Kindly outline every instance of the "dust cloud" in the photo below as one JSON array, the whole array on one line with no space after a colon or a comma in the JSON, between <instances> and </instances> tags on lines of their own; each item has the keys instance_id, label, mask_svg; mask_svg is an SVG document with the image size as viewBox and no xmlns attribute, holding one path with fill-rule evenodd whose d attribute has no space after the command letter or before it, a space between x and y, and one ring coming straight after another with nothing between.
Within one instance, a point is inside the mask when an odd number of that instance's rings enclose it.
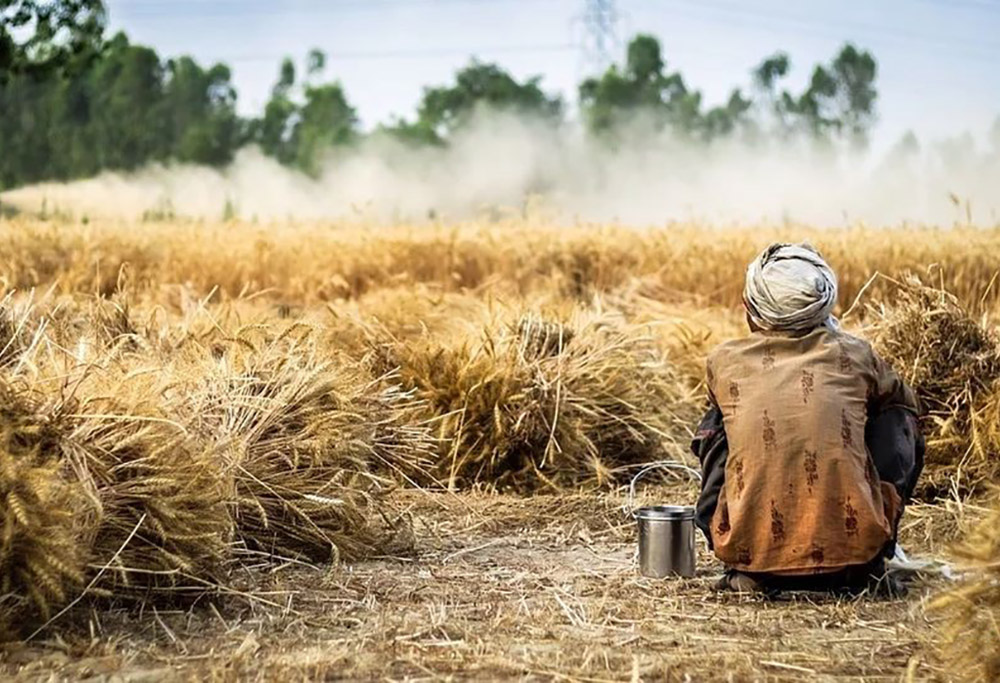
<instances>
[{"instance_id":1,"label":"dust cloud","mask_svg":"<svg viewBox=\"0 0 1000 683\"><path fill-rule=\"evenodd\" d=\"M27 187L5 193L1 199L25 211L59 212L77 217L185 217L217 220L227 216L262 221L355 218L378 221L419 221L435 218L460 219L532 208L546 211L555 220L614 221L641 226L694 219L713 222L786 221L835 226L854 222L1000 225L1000 134L978 146L970 135L919 147L899 145L879 158L802 142L729 141L710 145L686 143L636 120L612 145L589 138L573 125L555 126L511 115L482 113L444 148L414 148L384 136L373 136L352 149L331 151L317 179L284 167L254 148L243 149L227 168L215 169L178 164L152 165L132 174L106 173L92 179Z\"/></svg>"}]
</instances>

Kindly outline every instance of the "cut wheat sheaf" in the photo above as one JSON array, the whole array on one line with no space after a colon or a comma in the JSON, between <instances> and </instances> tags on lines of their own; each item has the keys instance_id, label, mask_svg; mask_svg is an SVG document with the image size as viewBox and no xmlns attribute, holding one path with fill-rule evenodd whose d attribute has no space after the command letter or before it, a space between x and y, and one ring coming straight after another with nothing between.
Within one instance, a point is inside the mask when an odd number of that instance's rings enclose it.
<instances>
[{"instance_id":1,"label":"cut wheat sheaf","mask_svg":"<svg viewBox=\"0 0 1000 683\"><path fill-rule=\"evenodd\" d=\"M0 314L0 627L9 637L27 637L69 618L75 605L188 604L208 594L233 591L232 575L248 564L296 562L317 565L412 553L419 542L388 494L397 489L573 492L621 486L644 464L664 459L690 463L687 445L704 405L703 362L712 344L744 333L739 303L745 262L767 241L809 239L839 272L845 326L868 337L919 392L930 450L921 499L982 497L1000 474L1000 353L995 320L1000 308L1000 230L905 228L821 230L789 225L726 229L686 224L643 230L611 225L552 226L525 221L429 226L64 223L18 219L0 222L4 294ZM988 572L997 559L988 529L971 541L963 556L985 568L949 600L949 635L1000 616ZM996 637L982 645L997 656Z\"/></svg>"}]
</instances>

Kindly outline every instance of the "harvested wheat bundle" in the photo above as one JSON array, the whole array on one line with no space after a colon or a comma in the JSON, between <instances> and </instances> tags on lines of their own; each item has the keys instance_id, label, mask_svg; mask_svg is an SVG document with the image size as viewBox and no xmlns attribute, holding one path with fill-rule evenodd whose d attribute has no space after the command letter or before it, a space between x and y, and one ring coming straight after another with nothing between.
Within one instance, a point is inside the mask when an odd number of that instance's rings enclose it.
<instances>
[{"instance_id":1,"label":"harvested wheat bundle","mask_svg":"<svg viewBox=\"0 0 1000 683\"><path fill-rule=\"evenodd\" d=\"M387 372L392 367L386 362L388 349L396 343L429 335L440 338L465 334L487 317L489 308L487 303L471 294L435 291L425 286L378 289L366 294L358 300L343 301L328 305L329 318L324 323L324 339L331 347L356 359L375 360L375 372Z\"/></svg>"},{"instance_id":2,"label":"harvested wheat bundle","mask_svg":"<svg viewBox=\"0 0 1000 683\"><path fill-rule=\"evenodd\" d=\"M99 348L106 349L106 353L111 354L120 349L126 351L143 349L148 345L140 328L134 317L131 304L127 296L117 293L109 298L98 298L93 300L89 313L88 320L96 338Z\"/></svg>"},{"instance_id":3,"label":"harvested wheat bundle","mask_svg":"<svg viewBox=\"0 0 1000 683\"><path fill-rule=\"evenodd\" d=\"M70 438L85 462L93 494L101 507L90 571L102 573L96 593L113 596L169 598L202 593L223 578L232 538L232 524L227 505L227 476L219 453L211 443L197 437L175 419L185 413L180 394L175 395L157 379L163 369L155 367L130 371L105 367L96 386L87 386L88 396L81 398L76 426Z\"/></svg>"},{"instance_id":4,"label":"harvested wheat bundle","mask_svg":"<svg viewBox=\"0 0 1000 683\"><path fill-rule=\"evenodd\" d=\"M116 285L113 292L90 299L89 306L77 310L79 317L78 326L82 326L89 332L90 342L106 357L124 352L146 349L149 345L145 337L145 330L135 319L129 287L131 269L125 265L118 269Z\"/></svg>"},{"instance_id":5,"label":"harvested wheat bundle","mask_svg":"<svg viewBox=\"0 0 1000 683\"><path fill-rule=\"evenodd\" d=\"M77 362L95 362L103 365L114 359L119 359L128 355L137 355L167 348L161 336L168 332L156 323L155 315L151 315L146 319L139 315L128 296L118 292L106 297L97 297L77 295L59 297L45 312L49 325L47 331L49 338L60 347L73 355Z\"/></svg>"},{"instance_id":6,"label":"harvested wheat bundle","mask_svg":"<svg viewBox=\"0 0 1000 683\"><path fill-rule=\"evenodd\" d=\"M396 350L404 385L415 388L436 420L440 444L437 474L452 487L480 484L498 488L532 489L542 485L556 487L606 483L614 478L616 468L681 454L687 421L693 420L692 407L697 405L644 332L611 317L579 314L565 324L524 317L511 325L495 324L484 327L481 340L467 340L455 346L443 346L433 340L400 345Z\"/></svg>"},{"instance_id":7,"label":"harvested wheat bundle","mask_svg":"<svg viewBox=\"0 0 1000 683\"><path fill-rule=\"evenodd\" d=\"M367 383L360 384L360 390L353 400L358 414L365 415L365 420L358 426L367 445L369 467L372 472L415 484L428 479L429 469L434 460L435 442L431 435L429 423L424 419L420 402L414 399L414 391L403 389L399 383L398 371L394 369L374 377L368 374ZM362 363L361 367L367 367L370 363Z\"/></svg>"},{"instance_id":8,"label":"harvested wheat bundle","mask_svg":"<svg viewBox=\"0 0 1000 683\"><path fill-rule=\"evenodd\" d=\"M742 309L712 307L701 297L664 290L642 281L637 281L604 299L605 304L613 310L620 311L630 323L647 326L665 350L669 360L691 388L707 396L704 386L706 361L711 350L725 340L745 336L749 332Z\"/></svg>"},{"instance_id":9,"label":"harvested wheat bundle","mask_svg":"<svg viewBox=\"0 0 1000 683\"><path fill-rule=\"evenodd\" d=\"M983 418L981 413L1000 398L1000 344L991 329L971 316L949 292L924 285L914 276L898 284L892 305L869 306L869 314L875 319L868 332L877 351L895 367L918 394L926 414L923 421L928 443L928 454L924 480L919 492L923 495L939 494L956 487L961 492L971 491L1000 475L1000 458L995 457L1000 445L1000 425Z\"/></svg>"},{"instance_id":10,"label":"harvested wheat bundle","mask_svg":"<svg viewBox=\"0 0 1000 683\"><path fill-rule=\"evenodd\" d=\"M0 367L10 368L30 361L33 351L46 332L49 322L47 317L39 314L33 293L19 300L12 291L0 299Z\"/></svg>"},{"instance_id":11,"label":"harvested wheat bundle","mask_svg":"<svg viewBox=\"0 0 1000 683\"><path fill-rule=\"evenodd\" d=\"M536 315L530 314L524 316L518 321L516 331L520 344L519 351L526 358L541 358L559 355L573 339L573 330L560 323L545 320Z\"/></svg>"},{"instance_id":12,"label":"harvested wheat bundle","mask_svg":"<svg viewBox=\"0 0 1000 683\"><path fill-rule=\"evenodd\" d=\"M0 381L0 637L33 625L34 620L47 617L82 588L95 530L93 508L77 478L65 448L68 429L64 411L58 407L43 408L30 397L25 389L17 389L5 379Z\"/></svg>"},{"instance_id":13,"label":"harvested wheat bundle","mask_svg":"<svg viewBox=\"0 0 1000 683\"><path fill-rule=\"evenodd\" d=\"M168 324L166 311L160 306L137 306L130 291L123 287L110 296L91 298L83 312L84 331L83 338L87 339L102 362L131 354L157 354L167 357L191 337L188 320L184 324L172 325Z\"/></svg>"},{"instance_id":14,"label":"harvested wheat bundle","mask_svg":"<svg viewBox=\"0 0 1000 683\"><path fill-rule=\"evenodd\" d=\"M95 361L102 364L128 356L156 354L168 356L190 337L190 320L185 319L171 326L166 307L146 296L145 305L137 302L136 289L131 282L130 269L126 264L118 272L117 283L113 291L95 296L76 295L59 297L47 312L53 324L53 338L65 349L70 350L79 362ZM183 288L178 287L181 291L177 300L193 318L202 311L204 302L192 306Z\"/></svg>"},{"instance_id":15,"label":"harvested wheat bundle","mask_svg":"<svg viewBox=\"0 0 1000 683\"><path fill-rule=\"evenodd\" d=\"M384 550L393 529L387 529L380 499L394 479L389 474L422 468L430 449L427 429L407 423L412 412L410 397L370 376L363 363L322 355L308 330L297 330L275 339L249 339L247 334L225 346L221 359L216 362L206 398L209 427L223 442L234 474L234 513L238 537L251 550L319 562L341 559L355 559Z\"/></svg>"},{"instance_id":16,"label":"harvested wheat bundle","mask_svg":"<svg viewBox=\"0 0 1000 683\"><path fill-rule=\"evenodd\" d=\"M942 641L939 646L942 657L952 665L949 670L960 679L985 683L1000 679L1000 509L996 509L987 519L980 523L956 552L960 567L966 574L961 586L943 594L932 603L932 607L943 615L942 630Z\"/></svg>"}]
</instances>

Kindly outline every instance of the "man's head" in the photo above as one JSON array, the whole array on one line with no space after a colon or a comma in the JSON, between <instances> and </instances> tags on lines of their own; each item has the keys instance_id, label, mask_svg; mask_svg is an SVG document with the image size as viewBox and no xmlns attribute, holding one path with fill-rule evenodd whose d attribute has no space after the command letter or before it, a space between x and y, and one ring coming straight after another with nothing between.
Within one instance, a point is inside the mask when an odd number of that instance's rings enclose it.
<instances>
[{"instance_id":1,"label":"man's head","mask_svg":"<svg viewBox=\"0 0 1000 683\"><path fill-rule=\"evenodd\" d=\"M837 277L817 251L808 244L790 244L776 243L764 250L748 267L744 292L744 302L751 329L772 331L805 332L821 325L836 326L836 321L831 315L837 299Z\"/></svg>"}]
</instances>

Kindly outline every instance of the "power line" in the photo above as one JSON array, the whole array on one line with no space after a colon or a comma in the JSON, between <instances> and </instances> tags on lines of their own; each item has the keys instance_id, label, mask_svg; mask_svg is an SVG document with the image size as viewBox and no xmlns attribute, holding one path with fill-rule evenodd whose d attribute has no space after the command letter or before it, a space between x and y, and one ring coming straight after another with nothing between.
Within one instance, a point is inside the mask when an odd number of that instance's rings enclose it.
<instances>
[{"instance_id":1,"label":"power line","mask_svg":"<svg viewBox=\"0 0 1000 683\"><path fill-rule=\"evenodd\" d=\"M902 31L890 26L853 21L820 19L806 17L802 15L767 10L751 5L709 0L660 0L665 4L679 6L736 16L788 23L808 28L825 27L839 27L849 29L875 32L880 36L885 36L918 42L922 45L938 45L947 47L966 46L971 45L967 40L955 41L941 40L939 35ZM988 48L1000 48L1000 42L978 44L978 46Z\"/></svg>"},{"instance_id":2,"label":"power line","mask_svg":"<svg viewBox=\"0 0 1000 683\"><path fill-rule=\"evenodd\" d=\"M868 38L925 49L946 49L949 53L973 59L995 61L1000 58L1000 43L976 43L964 40L943 40L937 36L901 31L873 24L849 21L818 21L798 15L764 10L758 7L708 0L659 0L659 4L697 13L710 13L712 21L777 33L781 33L775 22L784 24L810 34L844 40L843 29Z\"/></svg>"},{"instance_id":3,"label":"power line","mask_svg":"<svg viewBox=\"0 0 1000 683\"><path fill-rule=\"evenodd\" d=\"M1000 11L1000 3L986 0L946 0L942 2L938 0L918 0L924 4L933 5L950 9L966 9L975 11L996 12Z\"/></svg>"},{"instance_id":4,"label":"power line","mask_svg":"<svg viewBox=\"0 0 1000 683\"><path fill-rule=\"evenodd\" d=\"M905 31L881 25L847 20L819 20L799 14L767 10L749 3L738 3L715 0L661 0L646 6L673 7L689 15L705 15L715 22L781 34L780 24L791 26L804 33L843 40L845 30L862 39L875 39L914 50L943 49L950 55L995 63L1000 57L1000 43L979 43ZM382 8L419 6L423 8L533 3L569 0L341 0L336 2L315 0L316 4L309 7L285 7L279 10L260 7L246 8L247 0L131 0L126 6L145 9L140 15L176 14L174 18L204 20L207 8L215 8L207 14L215 17L302 14L316 15L348 11L376 10ZM582 22L585 30L577 45L582 51L589 68L599 72L607 68L620 47L618 32L621 17L614 0L585 0L585 11L576 18ZM570 43L523 46L498 46L475 49L439 48L348 52L330 55L333 59L356 60L433 57L475 53L552 52L574 49ZM1000 9L1000 4L978 0L949 0L948 4L973 8ZM232 61L263 61L272 57L254 55L237 58ZM199 12L176 16L178 6L193 8L196 4ZM929 4L937 4L932 0L922 0Z\"/></svg>"},{"instance_id":5,"label":"power line","mask_svg":"<svg viewBox=\"0 0 1000 683\"><path fill-rule=\"evenodd\" d=\"M819 20L799 14L767 10L749 3L720 2L709 0L661 0L646 6L671 6L698 14L707 14L717 22L781 34L775 23L783 24L814 35L844 39L843 31L850 31L856 36L909 46L946 49L951 54L981 60L1000 59L1000 42L974 42L963 38L908 32L889 26L846 20ZM119 6L136 16L171 16L172 20L202 21L213 18L303 15L315 16L345 12L358 12L392 8L419 7L428 9L465 6L511 5L544 2L566 2L570 0L342 0L335 2L314 0L309 5L277 8L260 6L247 8L247 0L132 0ZM588 67L601 71L608 66L620 47L618 32L621 16L613 0L585 0L585 11L576 18L582 22L585 29L581 44ZM1000 4L983 0L948 0L948 7L994 10L1000 11ZM191 11L181 14L176 13L179 7L187 7ZM927 4L941 4L933 0L921 0Z\"/></svg>"},{"instance_id":6,"label":"power line","mask_svg":"<svg viewBox=\"0 0 1000 683\"><path fill-rule=\"evenodd\" d=\"M481 54L542 53L568 52L578 49L577 45L571 43L549 44L500 45L469 48L450 47L446 48L407 48L395 50L357 51L330 52L325 54L329 61L341 60L348 61L424 58L463 55L472 57ZM288 56L283 54L249 54L245 55L221 56L205 57L210 61L224 61L237 63L258 62L276 62Z\"/></svg>"},{"instance_id":7,"label":"power line","mask_svg":"<svg viewBox=\"0 0 1000 683\"><path fill-rule=\"evenodd\" d=\"M418 7L422 9L429 9L462 6L480 6L510 4L536 4L540 2L564 2L568 0L346 0L339 2L316 2L307 6L276 7L272 6L256 6L248 9L246 0L132 0L119 3L117 9L132 16L149 17L170 15L176 18L202 19L206 17L255 16L322 15L350 12L360 12ZM185 10L190 14L178 15L178 7Z\"/></svg>"}]
</instances>

